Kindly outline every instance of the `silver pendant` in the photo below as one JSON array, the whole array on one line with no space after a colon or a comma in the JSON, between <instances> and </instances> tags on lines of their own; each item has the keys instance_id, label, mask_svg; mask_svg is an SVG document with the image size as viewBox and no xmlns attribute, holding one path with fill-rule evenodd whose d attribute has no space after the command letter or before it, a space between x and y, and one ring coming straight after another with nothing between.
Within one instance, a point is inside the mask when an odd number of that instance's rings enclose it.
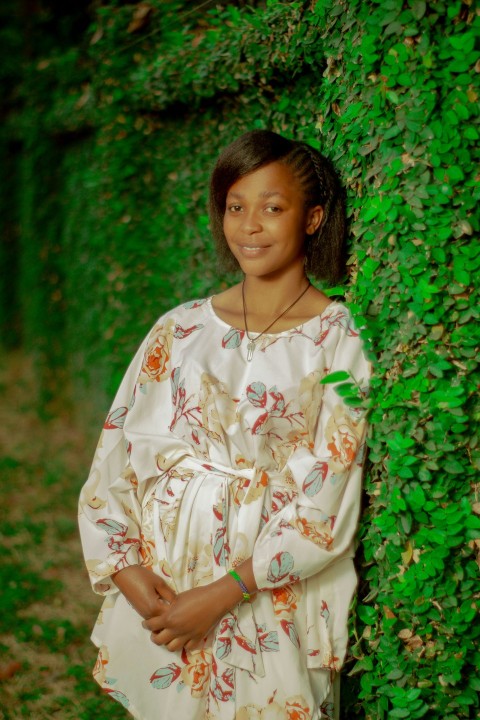
<instances>
[{"instance_id":1,"label":"silver pendant","mask_svg":"<svg viewBox=\"0 0 480 720\"><path fill-rule=\"evenodd\" d=\"M250 341L247 346L247 361L251 361L253 357L253 355L255 348L255 342L251 340Z\"/></svg>"}]
</instances>

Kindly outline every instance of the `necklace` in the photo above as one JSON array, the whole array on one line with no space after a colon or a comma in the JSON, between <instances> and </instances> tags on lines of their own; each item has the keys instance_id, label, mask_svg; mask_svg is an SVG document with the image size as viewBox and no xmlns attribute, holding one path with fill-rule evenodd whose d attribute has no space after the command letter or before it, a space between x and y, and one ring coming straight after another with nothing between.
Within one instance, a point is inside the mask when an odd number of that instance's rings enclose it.
<instances>
[{"instance_id":1,"label":"necklace","mask_svg":"<svg viewBox=\"0 0 480 720\"><path fill-rule=\"evenodd\" d=\"M255 337L250 336L247 323L247 311L245 299L245 290L244 292L245 278L242 283L242 297L244 321L246 334L249 341L247 347L247 362L252 360L254 351L256 347L255 343L281 318L305 295L311 285L309 280L307 286L295 300L261 332Z\"/></svg>"}]
</instances>

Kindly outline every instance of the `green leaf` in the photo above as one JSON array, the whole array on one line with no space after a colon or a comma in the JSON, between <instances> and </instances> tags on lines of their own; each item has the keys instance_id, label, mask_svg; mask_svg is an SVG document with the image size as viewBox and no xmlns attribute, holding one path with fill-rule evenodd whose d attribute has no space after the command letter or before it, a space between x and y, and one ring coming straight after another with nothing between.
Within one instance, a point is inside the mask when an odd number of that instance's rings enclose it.
<instances>
[{"instance_id":1,"label":"green leaf","mask_svg":"<svg viewBox=\"0 0 480 720\"><path fill-rule=\"evenodd\" d=\"M373 658L369 655L365 655L363 658L356 662L356 663L352 669L348 674L350 676L354 675L360 672L370 671L373 670Z\"/></svg>"},{"instance_id":2,"label":"green leaf","mask_svg":"<svg viewBox=\"0 0 480 720\"><path fill-rule=\"evenodd\" d=\"M380 262L369 257L361 264L361 270L367 279L371 279L373 275L380 265Z\"/></svg>"},{"instance_id":3,"label":"green leaf","mask_svg":"<svg viewBox=\"0 0 480 720\"><path fill-rule=\"evenodd\" d=\"M445 471L451 474L461 474L465 472L464 466L457 460L453 459L449 459L442 465Z\"/></svg>"},{"instance_id":4,"label":"green leaf","mask_svg":"<svg viewBox=\"0 0 480 720\"><path fill-rule=\"evenodd\" d=\"M325 376L320 380L320 384L328 384L346 381L347 380L351 380L351 377L349 373L345 371L335 371L337 372L330 373Z\"/></svg>"},{"instance_id":5,"label":"green leaf","mask_svg":"<svg viewBox=\"0 0 480 720\"><path fill-rule=\"evenodd\" d=\"M344 398L346 397L350 397L354 396L358 399L358 388L353 382L349 382L339 384L335 387L335 391L339 396Z\"/></svg>"},{"instance_id":6,"label":"green leaf","mask_svg":"<svg viewBox=\"0 0 480 720\"><path fill-rule=\"evenodd\" d=\"M399 105L401 101L398 94L392 90L388 90L386 93L386 97L394 104ZM384 134L387 135L387 134L388 133ZM390 137L392 136L391 134Z\"/></svg>"},{"instance_id":7,"label":"green leaf","mask_svg":"<svg viewBox=\"0 0 480 720\"><path fill-rule=\"evenodd\" d=\"M456 282L469 287L471 281L470 274L465 270L458 268L454 268L454 277Z\"/></svg>"},{"instance_id":8,"label":"green leaf","mask_svg":"<svg viewBox=\"0 0 480 720\"><path fill-rule=\"evenodd\" d=\"M411 5L412 15L417 21L422 19L425 14L426 10L426 3L422 0L415 0Z\"/></svg>"},{"instance_id":9,"label":"green leaf","mask_svg":"<svg viewBox=\"0 0 480 720\"><path fill-rule=\"evenodd\" d=\"M343 397L343 403L349 407L358 408L362 407L363 400L358 397L359 396L353 395L350 395Z\"/></svg>"},{"instance_id":10,"label":"green leaf","mask_svg":"<svg viewBox=\"0 0 480 720\"><path fill-rule=\"evenodd\" d=\"M395 21L386 26L384 33L386 36L394 34L398 35L402 33L403 29L403 27L401 23L397 21Z\"/></svg>"},{"instance_id":11,"label":"green leaf","mask_svg":"<svg viewBox=\"0 0 480 720\"><path fill-rule=\"evenodd\" d=\"M472 140L477 140L479 139L479 135L475 127L471 126L465 128L464 133L465 138Z\"/></svg>"},{"instance_id":12,"label":"green leaf","mask_svg":"<svg viewBox=\"0 0 480 720\"><path fill-rule=\"evenodd\" d=\"M469 683L470 687L477 692L480 692L480 678L478 677L472 677Z\"/></svg>"},{"instance_id":13,"label":"green leaf","mask_svg":"<svg viewBox=\"0 0 480 720\"><path fill-rule=\"evenodd\" d=\"M468 33L462 32L457 35L449 37L448 40L451 46L456 50L460 51L462 55L466 55L474 50L475 44L475 35L472 33Z\"/></svg>"},{"instance_id":14,"label":"green leaf","mask_svg":"<svg viewBox=\"0 0 480 720\"><path fill-rule=\"evenodd\" d=\"M368 625L374 625L377 619L377 613L374 607L365 605L357 605L356 612L361 621Z\"/></svg>"},{"instance_id":15,"label":"green leaf","mask_svg":"<svg viewBox=\"0 0 480 720\"><path fill-rule=\"evenodd\" d=\"M396 431L393 436L387 438L387 443L390 448L395 451L402 451L406 449L415 445L415 440L408 436L402 434Z\"/></svg>"},{"instance_id":16,"label":"green leaf","mask_svg":"<svg viewBox=\"0 0 480 720\"><path fill-rule=\"evenodd\" d=\"M341 296L342 298L345 294L345 288L342 286L336 286L334 287L328 288L324 288L323 291L328 297L337 296Z\"/></svg>"}]
</instances>

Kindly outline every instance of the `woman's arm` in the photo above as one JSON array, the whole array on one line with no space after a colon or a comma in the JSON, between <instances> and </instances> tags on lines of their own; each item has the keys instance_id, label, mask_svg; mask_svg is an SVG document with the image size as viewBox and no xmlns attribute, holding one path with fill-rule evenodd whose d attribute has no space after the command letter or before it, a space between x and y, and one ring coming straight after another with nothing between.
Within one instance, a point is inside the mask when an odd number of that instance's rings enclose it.
<instances>
[{"instance_id":1,"label":"woman's arm","mask_svg":"<svg viewBox=\"0 0 480 720\"><path fill-rule=\"evenodd\" d=\"M334 385L326 384L317 423L315 442L311 447L299 447L287 462L288 470L297 487L297 497L277 513L263 526L253 548L253 570L258 587L262 590L275 588L313 576L325 569L337 559L350 552L357 525L360 508L362 473L365 451L366 420L364 411L350 407L336 391ZM358 333L350 327L338 326L335 330L338 336L330 357L328 372L347 370L364 388L369 380L370 366L365 357Z\"/></svg>"},{"instance_id":2,"label":"woman's arm","mask_svg":"<svg viewBox=\"0 0 480 720\"><path fill-rule=\"evenodd\" d=\"M153 485L158 471L155 461L155 451L151 452L151 466L133 457L135 450L129 439L128 428L132 417L143 416L145 425L143 437L145 443L155 441L157 437L149 435L153 421L151 417L151 406L164 408L165 418L169 416L170 393L168 380L170 371L167 360L159 367L158 356L169 358L174 321L167 319L156 324L139 349L125 374L103 428L87 482L82 489L79 502L79 526L83 549L94 592L104 595L116 592L117 588L112 579L113 574L127 567L152 564L142 540L141 529L143 499ZM161 424L155 418L155 428ZM144 448L140 447L138 453L142 454ZM152 377L151 365L156 374Z\"/></svg>"}]
</instances>

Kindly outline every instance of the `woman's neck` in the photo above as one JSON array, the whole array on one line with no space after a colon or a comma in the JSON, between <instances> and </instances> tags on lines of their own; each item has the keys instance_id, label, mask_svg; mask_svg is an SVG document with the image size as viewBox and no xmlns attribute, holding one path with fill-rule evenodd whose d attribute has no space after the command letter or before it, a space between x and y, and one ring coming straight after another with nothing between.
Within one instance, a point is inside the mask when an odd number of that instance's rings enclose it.
<instances>
[{"instance_id":1,"label":"woman's neck","mask_svg":"<svg viewBox=\"0 0 480 720\"><path fill-rule=\"evenodd\" d=\"M249 275L244 277L244 289L245 299L248 306L257 315L273 316L281 312L303 292L308 287L309 283L302 266L302 269L294 273L283 274L281 277L273 278L264 276L260 277Z\"/></svg>"}]
</instances>

